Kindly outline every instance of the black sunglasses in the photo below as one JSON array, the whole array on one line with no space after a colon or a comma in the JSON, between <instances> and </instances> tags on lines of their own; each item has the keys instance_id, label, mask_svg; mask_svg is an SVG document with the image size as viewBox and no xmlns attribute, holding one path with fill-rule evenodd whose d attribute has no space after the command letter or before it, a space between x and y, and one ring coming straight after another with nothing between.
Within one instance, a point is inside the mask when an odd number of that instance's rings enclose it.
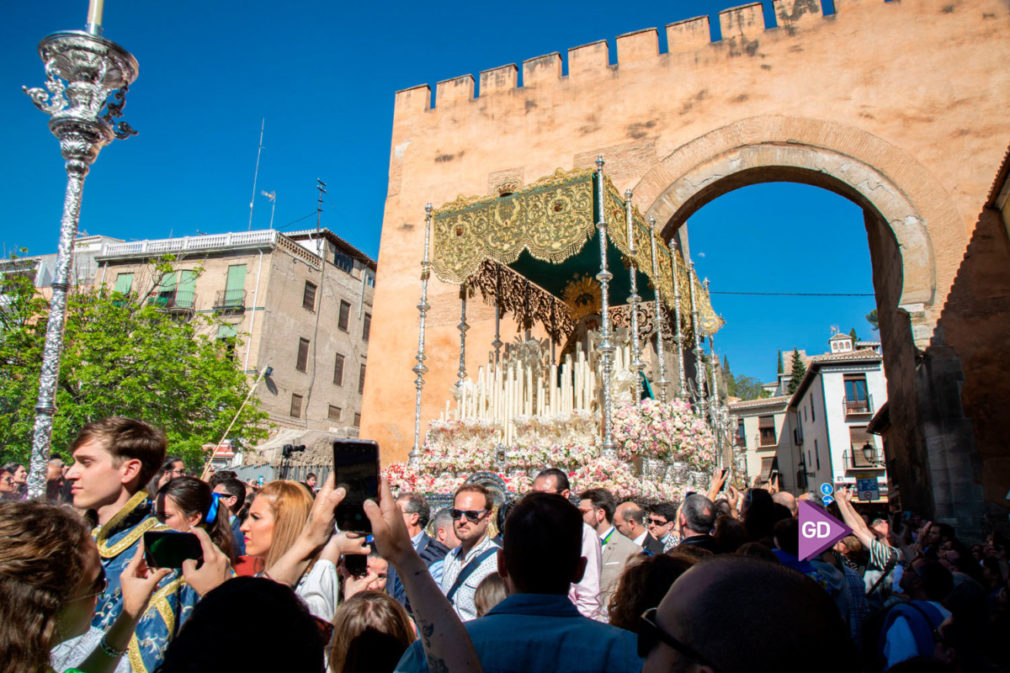
<instances>
[{"instance_id":1,"label":"black sunglasses","mask_svg":"<svg viewBox=\"0 0 1010 673\"><path fill-rule=\"evenodd\" d=\"M640 618L637 645L638 656L645 659L660 641L678 652L690 658L699 663L710 667L717 671L719 670L705 657L699 653L693 648L677 639L659 627L655 620L657 608L647 609Z\"/></svg>"},{"instance_id":2,"label":"black sunglasses","mask_svg":"<svg viewBox=\"0 0 1010 673\"><path fill-rule=\"evenodd\" d=\"M485 509L481 510L462 510L453 508L449 510L453 520L457 521L461 516L465 516L467 520L473 523L476 523L489 511Z\"/></svg>"}]
</instances>

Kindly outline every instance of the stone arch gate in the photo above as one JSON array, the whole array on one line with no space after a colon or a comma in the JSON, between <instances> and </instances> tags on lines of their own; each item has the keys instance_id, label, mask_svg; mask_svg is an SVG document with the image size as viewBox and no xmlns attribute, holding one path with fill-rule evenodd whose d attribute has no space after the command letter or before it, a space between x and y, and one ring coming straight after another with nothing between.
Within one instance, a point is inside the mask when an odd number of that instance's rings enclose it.
<instances>
[{"instance_id":1,"label":"stone arch gate","mask_svg":"<svg viewBox=\"0 0 1010 673\"><path fill-rule=\"evenodd\" d=\"M661 54L656 28L616 37L617 63L611 63L609 44L604 40L526 61L439 82L433 98L426 84L396 93L388 191L385 207L370 349L373 355L364 394L362 435L379 439L385 461L404 459L412 441L416 309L425 202L439 206L461 195L486 194L503 182L529 183L560 168L585 167L602 152L616 187L634 189L636 203L672 231L703 203L744 184L772 180L806 182L841 193L864 208L892 406L889 450L895 455L903 503L958 524L966 532L977 526L985 499L991 504L997 495L979 488L980 463L971 430L958 409L959 369L955 352L945 348L946 366L924 366L942 336L936 330L1010 134L1009 7L1004 0L922 0L902 3L877 0L835 0L835 15L823 16L818 0L771 0L777 26L766 26L760 3L728 9L717 15L722 39L712 42L709 16L666 25L667 51ZM424 420L436 417L454 382L458 352L456 288L434 282L429 290L428 373L423 402ZM490 307L471 307L468 369L484 361L493 330Z\"/></svg>"}]
</instances>

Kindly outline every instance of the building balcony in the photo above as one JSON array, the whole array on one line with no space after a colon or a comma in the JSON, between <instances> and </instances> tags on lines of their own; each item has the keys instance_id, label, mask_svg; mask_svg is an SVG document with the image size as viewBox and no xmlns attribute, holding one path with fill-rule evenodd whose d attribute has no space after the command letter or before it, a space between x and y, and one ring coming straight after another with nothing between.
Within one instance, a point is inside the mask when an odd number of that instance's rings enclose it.
<instances>
[{"instance_id":1,"label":"building balcony","mask_svg":"<svg viewBox=\"0 0 1010 673\"><path fill-rule=\"evenodd\" d=\"M872 416L874 411L872 395L868 395L866 399L850 399L843 397L842 402L843 410L846 417L859 416Z\"/></svg>"},{"instance_id":2,"label":"building balcony","mask_svg":"<svg viewBox=\"0 0 1010 673\"><path fill-rule=\"evenodd\" d=\"M848 451L843 451L843 461L846 471L881 471L885 469L885 465L877 449L872 446L872 451L868 451L865 447L854 447Z\"/></svg>"},{"instance_id":3,"label":"building balcony","mask_svg":"<svg viewBox=\"0 0 1010 673\"><path fill-rule=\"evenodd\" d=\"M195 295L191 293L183 295L177 294L160 294L149 297L147 303L154 306L161 311L175 315L190 316L194 313L195 301Z\"/></svg>"},{"instance_id":4,"label":"building balcony","mask_svg":"<svg viewBox=\"0 0 1010 673\"><path fill-rule=\"evenodd\" d=\"M227 314L237 314L244 313L246 302L246 292L243 288L242 290L221 290L216 293L213 309L216 313Z\"/></svg>"},{"instance_id":5,"label":"building balcony","mask_svg":"<svg viewBox=\"0 0 1010 673\"><path fill-rule=\"evenodd\" d=\"M778 444L774 431L770 430L771 431L761 432L755 435L755 446L761 450L766 450L776 448Z\"/></svg>"}]
</instances>

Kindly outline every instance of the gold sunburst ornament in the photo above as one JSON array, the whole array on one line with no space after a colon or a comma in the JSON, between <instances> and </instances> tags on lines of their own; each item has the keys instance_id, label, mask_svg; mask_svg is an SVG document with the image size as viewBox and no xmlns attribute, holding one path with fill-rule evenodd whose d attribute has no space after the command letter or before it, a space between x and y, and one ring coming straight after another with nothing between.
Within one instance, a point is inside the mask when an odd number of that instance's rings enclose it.
<instances>
[{"instance_id":1,"label":"gold sunburst ornament","mask_svg":"<svg viewBox=\"0 0 1010 673\"><path fill-rule=\"evenodd\" d=\"M567 283L563 290L563 299L568 307L573 320L577 321L586 316L593 315L600 312L601 300L601 290L598 282L587 274L578 274Z\"/></svg>"}]
</instances>

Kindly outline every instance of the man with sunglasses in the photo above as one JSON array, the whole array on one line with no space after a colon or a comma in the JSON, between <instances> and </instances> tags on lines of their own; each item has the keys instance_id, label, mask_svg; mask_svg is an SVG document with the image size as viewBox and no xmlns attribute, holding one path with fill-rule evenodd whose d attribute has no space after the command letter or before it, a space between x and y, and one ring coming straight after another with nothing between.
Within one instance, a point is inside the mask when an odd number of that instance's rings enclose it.
<instances>
[{"instance_id":1,"label":"man with sunglasses","mask_svg":"<svg viewBox=\"0 0 1010 673\"><path fill-rule=\"evenodd\" d=\"M586 559L581 556L583 521L578 509L570 502L556 494L532 491L512 507L504 531L504 549L497 553L497 568L506 585L508 596L481 618L464 624L485 672L558 673L639 673L643 660L636 654L634 633L583 617L568 598L569 587L580 580L586 566ZM428 670L421 644L416 642L406 652L395 670L402 673L421 673Z\"/></svg>"},{"instance_id":2,"label":"man with sunglasses","mask_svg":"<svg viewBox=\"0 0 1010 673\"><path fill-rule=\"evenodd\" d=\"M820 673L849 673L860 670L847 628L833 602L817 584L800 574L779 564L736 555L723 555L706 559L694 565L676 580L658 607L645 611L639 624L638 653L646 659L641 673L669 673L673 671L699 673L805 673L814 668Z\"/></svg>"},{"instance_id":3,"label":"man with sunglasses","mask_svg":"<svg viewBox=\"0 0 1010 673\"><path fill-rule=\"evenodd\" d=\"M450 511L456 536L460 541L460 545L445 556L442 568L441 588L461 620L466 621L476 619L477 614L474 597L477 587L483 579L497 570L496 552L500 549L487 534L492 505L489 492L480 484L465 484L457 489L454 495L453 507Z\"/></svg>"}]
</instances>

